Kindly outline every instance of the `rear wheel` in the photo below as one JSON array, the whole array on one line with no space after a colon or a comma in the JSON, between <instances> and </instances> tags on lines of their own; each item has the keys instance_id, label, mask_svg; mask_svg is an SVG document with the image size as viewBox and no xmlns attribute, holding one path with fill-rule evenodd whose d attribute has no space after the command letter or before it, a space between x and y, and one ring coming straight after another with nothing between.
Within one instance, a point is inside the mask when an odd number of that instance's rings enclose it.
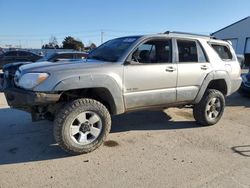
<instances>
[{"instance_id":1,"label":"rear wheel","mask_svg":"<svg viewBox=\"0 0 250 188\"><path fill-rule=\"evenodd\" d=\"M195 120L200 124L205 126L212 125L216 124L221 118L223 114L225 106L225 100L224 96L220 91L212 89L210 89L206 91L203 97L199 103L194 106L193 113Z\"/></svg>"},{"instance_id":2,"label":"rear wheel","mask_svg":"<svg viewBox=\"0 0 250 188\"><path fill-rule=\"evenodd\" d=\"M72 154L81 154L90 152L96 149L102 144L110 130L111 126L111 118L109 113L105 106L99 102L91 99L79 99L69 103L63 108L58 114L55 119L54 126L54 133L55 139L61 148L68 152Z\"/></svg>"}]
</instances>

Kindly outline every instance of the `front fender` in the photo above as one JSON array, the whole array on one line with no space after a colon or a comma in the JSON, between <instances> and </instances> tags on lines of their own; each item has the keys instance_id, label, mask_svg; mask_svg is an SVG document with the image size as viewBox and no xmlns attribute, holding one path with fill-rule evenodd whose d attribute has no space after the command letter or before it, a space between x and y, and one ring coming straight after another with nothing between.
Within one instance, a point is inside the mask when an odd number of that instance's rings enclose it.
<instances>
[{"instance_id":1,"label":"front fender","mask_svg":"<svg viewBox=\"0 0 250 188\"><path fill-rule=\"evenodd\" d=\"M115 103L116 109L116 114L120 114L125 112L124 104L122 94L122 82L123 81L118 78L114 78L108 75L100 75L102 74L96 75L97 74L93 75L84 75L72 77L63 80L56 84L56 85L53 89L53 91L64 91L77 89L92 88L105 88L109 91L113 98Z\"/></svg>"}]
</instances>

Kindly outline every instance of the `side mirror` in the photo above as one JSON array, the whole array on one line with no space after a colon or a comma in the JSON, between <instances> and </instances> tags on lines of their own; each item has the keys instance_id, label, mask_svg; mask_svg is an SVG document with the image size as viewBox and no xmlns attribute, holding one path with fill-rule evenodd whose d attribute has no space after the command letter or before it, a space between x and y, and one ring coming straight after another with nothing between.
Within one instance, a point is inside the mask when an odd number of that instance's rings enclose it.
<instances>
[{"instance_id":1,"label":"side mirror","mask_svg":"<svg viewBox=\"0 0 250 188\"><path fill-rule=\"evenodd\" d=\"M133 60L126 60L124 64L125 65L136 65L140 64L140 63Z\"/></svg>"}]
</instances>

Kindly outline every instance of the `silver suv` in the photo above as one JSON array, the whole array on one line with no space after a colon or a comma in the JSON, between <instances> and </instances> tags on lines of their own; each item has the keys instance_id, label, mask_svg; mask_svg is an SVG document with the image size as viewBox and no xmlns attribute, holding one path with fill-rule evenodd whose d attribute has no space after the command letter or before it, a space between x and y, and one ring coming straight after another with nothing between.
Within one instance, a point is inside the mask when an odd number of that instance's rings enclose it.
<instances>
[{"instance_id":1,"label":"silver suv","mask_svg":"<svg viewBox=\"0 0 250 188\"><path fill-rule=\"evenodd\" d=\"M14 78L8 77L8 73L4 72L4 92L9 105L14 108L20 109L30 112L34 121L46 119L54 120L54 134L56 142L65 150L73 154L80 154L92 151L102 144L111 128L111 115L115 115L142 109L162 109L170 107L179 107L192 106L194 117L200 125L212 125L218 122L222 116L225 105L224 97L230 95L238 89L241 83L240 66L232 46L225 41L217 40L210 36L171 32L167 32L163 34L124 37L111 40L103 44L89 54L87 59L79 62L57 63L58 64L46 62L24 65L17 70Z\"/></svg>"}]
</instances>

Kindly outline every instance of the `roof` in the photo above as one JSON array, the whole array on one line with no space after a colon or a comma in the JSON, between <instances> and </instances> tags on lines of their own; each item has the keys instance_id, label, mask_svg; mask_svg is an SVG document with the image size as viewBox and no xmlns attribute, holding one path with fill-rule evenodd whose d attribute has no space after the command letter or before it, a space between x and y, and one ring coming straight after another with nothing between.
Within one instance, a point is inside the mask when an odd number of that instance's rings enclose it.
<instances>
[{"instance_id":1,"label":"roof","mask_svg":"<svg viewBox=\"0 0 250 188\"><path fill-rule=\"evenodd\" d=\"M249 16L247 17L246 17L240 20L225 27L217 31L216 31L210 35L214 35L214 34L226 29L241 22L246 20L250 18L250 16Z\"/></svg>"},{"instance_id":2,"label":"roof","mask_svg":"<svg viewBox=\"0 0 250 188\"><path fill-rule=\"evenodd\" d=\"M58 52L55 52L55 54L88 54L86 52L74 51L62 51Z\"/></svg>"},{"instance_id":3,"label":"roof","mask_svg":"<svg viewBox=\"0 0 250 188\"><path fill-rule=\"evenodd\" d=\"M190 37L206 38L214 38L213 36L200 34L194 33L183 32L175 31L170 32L172 31L167 31L163 33L169 35L173 36Z\"/></svg>"},{"instance_id":4,"label":"roof","mask_svg":"<svg viewBox=\"0 0 250 188\"><path fill-rule=\"evenodd\" d=\"M5 51L5 53L12 52L24 52L32 54L39 55L36 53L31 51L25 50L15 49L17 50L11 50Z\"/></svg>"}]
</instances>

